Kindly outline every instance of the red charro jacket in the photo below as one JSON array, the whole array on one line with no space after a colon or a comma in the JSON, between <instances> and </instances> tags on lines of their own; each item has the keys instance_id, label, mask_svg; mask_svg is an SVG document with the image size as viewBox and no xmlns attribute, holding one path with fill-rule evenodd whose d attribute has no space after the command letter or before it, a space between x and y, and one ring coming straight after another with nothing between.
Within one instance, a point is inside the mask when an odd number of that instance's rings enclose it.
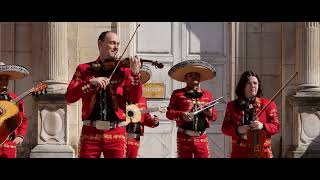
<instances>
[{"instance_id":1,"label":"red charro jacket","mask_svg":"<svg viewBox=\"0 0 320 180\"><path fill-rule=\"evenodd\" d=\"M84 120L89 117L93 109L96 99L96 94L98 90L88 82L92 78L97 77L97 73L91 71L90 65L95 62L99 61L99 58L95 61L78 65L75 73L71 81L68 86L65 98L68 103L73 103L77 101L81 98L82 100L82 119ZM127 101L132 102L138 102L138 101L142 95L142 82L133 79L137 79L137 76L133 76L130 68L118 67L119 68L114 74L111 80L110 79L110 84L114 93L116 101L119 107L114 110L120 120L125 120L126 104Z\"/></svg>"},{"instance_id":2,"label":"red charro jacket","mask_svg":"<svg viewBox=\"0 0 320 180\"><path fill-rule=\"evenodd\" d=\"M182 113L185 112L191 111L193 107L193 104L192 99L185 97L185 93L187 92L187 88L184 88L180 89L174 90L171 96L170 101L168 108L168 111L166 112L166 116L168 119L176 121L178 127L182 127L187 122L182 119ZM211 92L201 89L199 90L204 93L203 94L199 101L201 104L203 106L212 101L212 96ZM206 118L209 125L209 121L213 121L213 122L217 120L217 114L215 108L216 107L213 107L212 112L212 118L210 119Z\"/></svg>"},{"instance_id":3,"label":"red charro jacket","mask_svg":"<svg viewBox=\"0 0 320 180\"><path fill-rule=\"evenodd\" d=\"M222 126L222 131L224 134L232 137L232 153L235 157L246 152L246 147L240 146L239 143L241 140L241 143L245 144L246 140L241 139L239 135L237 133L237 127L241 125L241 120L243 116L243 115L242 111L238 108L236 106L236 102L235 100L228 103L227 106L224 119ZM260 115L259 120L260 122L264 124L265 128L265 132L267 137L265 142L264 145L265 148L270 148L271 146L271 136L277 133L278 133L280 125L278 118L277 109L276 105L273 101L268 108ZM258 107L256 110L256 113L259 113L263 106L267 104L270 101L267 99L262 97L260 98L256 98L256 102Z\"/></svg>"}]
</instances>

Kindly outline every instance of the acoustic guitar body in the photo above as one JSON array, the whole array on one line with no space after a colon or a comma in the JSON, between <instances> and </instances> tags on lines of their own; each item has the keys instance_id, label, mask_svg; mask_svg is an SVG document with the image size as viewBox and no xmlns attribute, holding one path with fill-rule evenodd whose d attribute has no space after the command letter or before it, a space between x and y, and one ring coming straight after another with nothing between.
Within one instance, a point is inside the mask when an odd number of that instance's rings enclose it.
<instances>
[{"instance_id":1,"label":"acoustic guitar body","mask_svg":"<svg viewBox=\"0 0 320 180\"><path fill-rule=\"evenodd\" d=\"M124 124L128 125L130 122L135 123L141 122L142 115L140 110L138 106L134 104L133 104L126 106L126 123Z\"/></svg>"},{"instance_id":2,"label":"acoustic guitar body","mask_svg":"<svg viewBox=\"0 0 320 180\"><path fill-rule=\"evenodd\" d=\"M22 118L19 112L17 105L8 101L0 101L0 144L3 144L12 133L19 127L22 122Z\"/></svg>"}]
</instances>

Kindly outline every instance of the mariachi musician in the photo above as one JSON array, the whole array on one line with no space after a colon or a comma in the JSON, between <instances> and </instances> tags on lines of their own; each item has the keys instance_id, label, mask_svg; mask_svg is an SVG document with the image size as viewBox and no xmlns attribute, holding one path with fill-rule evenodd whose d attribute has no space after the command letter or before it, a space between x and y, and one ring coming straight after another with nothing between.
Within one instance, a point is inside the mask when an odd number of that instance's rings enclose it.
<instances>
[{"instance_id":1,"label":"mariachi musician","mask_svg":"<svg viewBox=\"0 0 320 180\"><path fill-rule=\"evenodd\" d=\"M176 121L177 127L178 127L177 140L178 158L209 158L210 156L208 144L208 138L206 133L206 129L209 128L209 121L217 121L217 114L214 106L210 108L206 109L195 116L191 114L211 102L213 97L212 93L199 87L201 82L211 79L217 74L213 65L207 62L199 60L187 60L189 61L184 61L177 64L170 69L168 73L171 78L181 82L186 82L186 87L174 90L171 96L169 106L166 115L168 119Z\"/></svg>"},{"instance_id":2,"label":"mariachi musician","mask_svg":"<svg viewBox=\"0 0 320 180\"><path fill-rule=\"evenodd\" d=\"M271 149L271 136L279 132L279 127L278 114L276 104L272 101L263 97L261 81L256 73L252 71L245 71L242 75L237 85L236 90L237 99L228 103L222 127L222 131L224 134L232 137L232 147L231 158L272 158L273 156ZM261 115L257 119L256 117L257 113ZM264 111L261 109L266 106Z\"/></svg>"},{"instance_id":3,"label":"mariachi musician","mask_svg":"<svg viewBox=\"0 0 320 180\"><path fill-rule=\"evenodd\" d=\"M144 126L149 126L147 127L153 128L157 127L159 124L159 119L157 116L153 116L147 111L147 112L142 114L141 119L139 122L133 123L135 122L130 122L127 126L127 134L128 138L127 143L127 158L137 158L140 145L140 137L144 135ZM140 76L142 84L145 84L151 77L152 73L149 67L145 65L142 65L140 72L141 76ZM142 96L141 97L138 103L136 104L141 111L147 110L148 109L147 102L146 98Z\"/></svg>"},{"instance_id":4,"label":"mariachi musician","mask_svg":"<svg viewBox=\"0 0 320 180\"><path fill-rule=\"evenodd\" d=\"M126 114L126 104L127 99L136 104L142 95L142 85L140 78L139 70L141 65L140 58L136 57L130 58L130 67L118 66L119 59L115 58L119 48L119 36L115 33L110 31L106 31L101 33L98 39L98 45L100 54L96 61L91 62L78 65L75 73L68 87L65 98L68 103L73 103L82 98L82 115L83 125L80 138L80 147L79 158L99 158L103 152L104 158L126 158L126 146L127 142L125 122Z\"/></svg>"},{"instance_id":5,"label":"mariachi musician","mask_svg":"<svg viewBox=\"0 0 320 180\"><path fill-rule=\"evenodd\" d=\"M4 143L0 145L0 158L16 158L16 147L17 145L21 145L27 132L28 120L24 111L24 104L23 100L21 100L18 105L19 112L21 116L21 123L18 127L7 139ZM18 96L14 93L10 92L7 91L7 87L9 82L9 80L18 80L23 78L29 75L29 71L24 67L16 65L6 65L2 62L0 62L0 100L3 101L11 101L17 97ZM10 120L8 118L7 123L2 122L0 127L0 131L7 127L5 124L9 124L8 123ZM1 136L2 135L4 134L0 132ZM1 114L3 113L5 112L1 112Z\"/></svg>"}]
</instances>

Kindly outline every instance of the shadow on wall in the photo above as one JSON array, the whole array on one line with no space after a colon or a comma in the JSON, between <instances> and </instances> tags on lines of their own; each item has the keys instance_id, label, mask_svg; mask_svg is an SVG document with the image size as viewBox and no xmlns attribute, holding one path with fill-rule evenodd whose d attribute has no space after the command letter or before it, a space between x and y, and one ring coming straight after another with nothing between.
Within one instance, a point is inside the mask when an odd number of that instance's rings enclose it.
<instances>
[{"instance_id":1,"label":"shadow on wall","mask_svg":"<svg viewBox=\"0 0 320 180\"><path fill-rule=\"evenodd\" d=\"M309 145L307 149L303 155L302 154L301 158L320 158L320 135L318 136L314 139L312 141Z\"/></svg>"}]
</instances>

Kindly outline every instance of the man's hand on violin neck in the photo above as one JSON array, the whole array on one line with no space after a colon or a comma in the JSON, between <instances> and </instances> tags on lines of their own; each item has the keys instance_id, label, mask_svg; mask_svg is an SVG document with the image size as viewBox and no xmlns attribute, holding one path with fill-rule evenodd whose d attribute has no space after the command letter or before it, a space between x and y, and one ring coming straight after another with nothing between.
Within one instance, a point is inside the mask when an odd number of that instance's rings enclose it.
<instances>
[{"instance_id":1,"label":"man's hand on violin neck","mask_svg":"<svg viewBox=\"0 0 320 180\"><path fill-rule=\"evenodd\" d=\"M106 88L109 84L110 82L108 78L104 77L96 77L98 78L94 78L90 79L90 83L94 86L97 86L101 88L106 89Z\"/></svg>"},{"instance_id":2,"label":"man's hand on violin neck","mask_svg":"<svg viewBox=\"0 0 320 180\"><path fill-rule=\"evenodd\" d=\"M130 66L132 73L136 75L138 74L140 70L141 64L140 58L139 58L136 56L129 58L130 60Z\"/></svg>"}]
</instances>

